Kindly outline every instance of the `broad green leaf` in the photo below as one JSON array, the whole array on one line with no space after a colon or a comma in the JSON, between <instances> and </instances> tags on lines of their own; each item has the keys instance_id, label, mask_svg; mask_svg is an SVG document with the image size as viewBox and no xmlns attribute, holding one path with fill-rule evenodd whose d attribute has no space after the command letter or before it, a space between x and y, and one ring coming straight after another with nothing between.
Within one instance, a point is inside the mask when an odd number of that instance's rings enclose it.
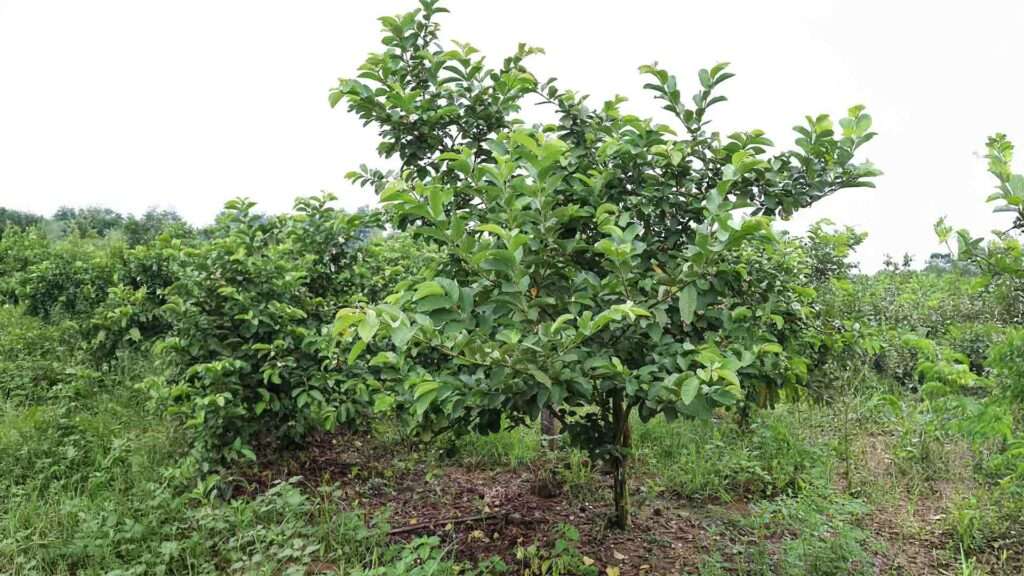
<instances>
[{"instance_id":1,"label":"broad green leaf","mask_svg":"<svg viewBox=\"0 0 1024 576\"><path fill-rule=\"evenodd\" d=\"M535 367L531 367L529 370L530 374L540 382L547 386L552 386L552 381L548 375L539 369Z\"/></svg>"},{"instance_id":2,"label":"broad green leaf","mask_svg":"<svg viewBox=\"0 0 1024 576\"><path fill-rule=\"evenodd\" d=\"M693 322L694 317L697 306L697 290L693 284L689 284L678 294L678 303L681 320L688 324Z\"/></svg>"},{"instance_id":3,"label":"broad green leaf","mask_svg":"<svg viewBox=\"0 0 1024 576\"><path fill-rule=\"evenodd\" d=\"M517 261L515 255L508 250L490 250L481 254L477 259L480 266L483 270L508 272L515 268Z\"/></svg>"},{"instance_id":4,"label":"broad green leaf","mask_svg":"<svg viewBox=\"0 0 1024 576\"><path fill-rule=\"evenodd\" d=\"M348 365L352 365L358 357L363 351L367 345L367 341L361 339L354 342L353 346L348 355L347 360Z\"/></svg>"},{"instance_id":5,"label":"broad green leaf","mask_svg":"<svg viewBox=\"0 0 1024 576\"><path fill-rule=\"evenodd\" d=\"M376 414L388 412L392 409L396 402L396 398L392 394L383 393L375 396L373 409Z\"/></svg>"},{"instance_id":6,"label":"broad green leaf","mask_svg":"<svg viewBox=\"0 0 1024 576\"><path fill-rule=\"evenodd\" d=\"M413 297L413 301L417 301L429 296L442 296L446 293L444 288L437 281L427 281L419 284Z\"/></svg>"},{"instance_id":7,"label":"broad green leaf","mask_svg":"<svg viewBox=\"0 0 1024 576\"><path fill-rule=\"evenodd\" d=\"M357 331L360 338L365 341L370 341L377 332L379 325L379 320L374 310L368 309L364 318L359 324L357 328Z\"/></svg>"},{"instance_id":8,"label":"broad green leaf","mask_svg":"<svg viewBox=\"0 0 1024 576\"><path fill-rule=\"evenodd\" d=\"M736 386L739 386L739 381L736 373L732 370L725 368L718 368L716 371L717 375L722 379Z\"/></svg>"},{"instance_id":9,"label":"broad green leaf","mask_svg":"<svg viewBox=\"0 0 1024 576\"><path fill-rule=\"evenodd\" d=\"M680 389L680 399L684 404L689 405L696 396L700 388L700 380L695 376L689 376L683 383Z\"/></svg>"}]
</instances>

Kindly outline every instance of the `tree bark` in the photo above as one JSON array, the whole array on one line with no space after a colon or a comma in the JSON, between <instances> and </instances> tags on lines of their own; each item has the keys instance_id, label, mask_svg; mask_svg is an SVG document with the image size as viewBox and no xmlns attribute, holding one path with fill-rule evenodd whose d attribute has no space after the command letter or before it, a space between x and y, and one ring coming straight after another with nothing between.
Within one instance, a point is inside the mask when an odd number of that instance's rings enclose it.
<instances>
[{"instance_id":1,"label":"tree bark","mask_svg":"<svg viewBox=\"0 0 1024 576\"><path fill-rule=\"evenodd\" d=\"M551 409L545 408L541 414L541 429L543 446L550 451L555 451L559 449L559 442L560 424Z\"/></svg>"},{"instance_id":2,"label":"tree bark","mask_svg":"<svg viewBox=\"0 0 1024 576\"><path fill-rule=\"evenodd\" d=\"M615 431L615 451L612 457L613 479L614 513L612 520L613 527L620 529L628 529L631 523L630 504L627 468L631 446L631 433L629 421L631 409L624 406L621 391L613 397L613 424Z\"/></svg>"}]
</instances>

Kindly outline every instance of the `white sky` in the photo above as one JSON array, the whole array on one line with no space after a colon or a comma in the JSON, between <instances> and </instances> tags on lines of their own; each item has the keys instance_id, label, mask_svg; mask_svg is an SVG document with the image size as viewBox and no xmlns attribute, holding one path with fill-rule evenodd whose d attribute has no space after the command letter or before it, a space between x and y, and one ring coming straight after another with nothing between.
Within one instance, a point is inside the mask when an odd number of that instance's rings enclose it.
<instances>
[{"instance_id":1,"label":"white sky","mask_svg":"<svg viewBox=\"0 0 1024 576\"><path fill-rule=\"evenodd\" d=\"M405 11L416 5L412 0L371 2L216 0L143 1L0 0L0 206L50 214L61 205L99 205L137 214L152 206L173 207L194 223L208 223L226 199L245 194L267 211L289 210L294 196L332 190L351 209L374 201L371 193L351 186L342 175L362 162L375 162L376 134L344 110L328 108L327 92L338 76L351 75L368 52L380 49L377 16ZM521 40L548 50L531 65L539 77L558 76L561 85L591 93L598 102L618 92L631 98L628 107L644 115L661 113L642 89L636 66L655 60L678 75L683 85L695 89L697 69L728 60L738 76L725 85L730 101L715 108L718 130L765 128L777 144L792 144L791 126L812 112L841 115L850 104L866 103L880 134L864 151L885 173L876 190L847 190L796 216L793 229L824 217L871 233L859 256L867 270L877 268L885 252L923 256L938 249L930 226L940 215L980 233L1007 223L982 202L992 188L981 155L987 134L1002 130L1024 145L1023 3L991 1L955 2L838 1L618 2L520 0L514 2L447 0L452 13L441 16L446 37L471 42L498 64Z\"/></svg>"}]
</instances>

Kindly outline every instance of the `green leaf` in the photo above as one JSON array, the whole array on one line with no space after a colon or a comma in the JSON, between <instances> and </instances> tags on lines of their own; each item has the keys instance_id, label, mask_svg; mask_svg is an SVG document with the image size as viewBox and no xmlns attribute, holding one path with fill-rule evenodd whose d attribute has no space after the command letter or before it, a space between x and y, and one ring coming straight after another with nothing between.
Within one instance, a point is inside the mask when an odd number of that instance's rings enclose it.
<instances>
[{"instance_id":1,"label":"green leaf","mask_svg":"<svg viewBox=\"0 0 1024 576\"><path fill-rule=\"evenodd\" d=\"M350 326L362 320L364 314L360 310L352 308L343 308L337 312L333 326L333 330L336 335L344 334Z\"/></svg>"},{"instance_id":2,"label":"green leaf","mask_svg":"<svg viewBox=\"0 0 1024 576\"><path fill-rule=\"evenodd\" d=\"M414 392L414 398L419 398L436 390L440 386L440 382L429 380L420 383L416 388Z\"/></svg>"},{"instance_id":3,"label":"green leaf","mask_svg":"<svg viewBox=\"0 0 1024 576\"><path fill-rule=\"evenodd\" d=\"M552 381L546 373L535 367L531 367L529 370L530 374L540 382L547 386L552 386Z\"/></svg>"},{"instance_id":4,"label":"green leaf","mask_svg":"<svg viewBox=\"0 0 1024 576\"><path fill-rule=\"evenodd\" d=\"M551 328L552 332L557 332L567 321L571 320L575 317L570 314L562 314L552 323Z\"/></svg>"},{"instance_id":5,"label":"green leaf","mask_svg":"<svg viewBox=\"0 0 1024 576\"><path fill-rule=\"evenodd\" d=\"M739 401L739 396L735 394L735 391L727 388L717 388L712 391L711 395L713 399L722 404L727 405L734 405L738 399Z\"/></svg>"},{"instance_id":6,"label":"green leaf","mask_svg":"<svg viewBox=\"0 0 1024 576\"><path fill-rule=\"evenodd\" d=\"M431 217L435 220L443 220L445 217L445 206L451 198L451 193L445 189L437 186L430 188L428 192L429 208Z\"/></svg>"},{"instance_id":7,"label":"green leaf","mask_svg":"<svg viewBox=\"0 0 1024 576\"><path fill-rule=\"evenodd\" d=\"M508 250L490 250L483 253L477 258L481 269L492 271L502 271L507 272L513 270L517 263L515 255Z\"/></svg>"},{"instance_id":8,"label":"green leaf","mask_svg":"<svg viewBox=\"0 0 1024 576\"><path fill-rule=\"evenodd\" d=\"M702 68L699 72L699 78L701 86L706 90L712 88L712 80L711 75L708 70Z\"/></svg>"},{"instance_id":9,"label":"green leaf","mask_svg":"<svg viewBox=\"0 0 1024 576\"><path fill-rule=\"evenodd\" d=\"M735 386L739 386L739 381L736 373L732 370L724 368L719 368L715 371L719 377L724 380Z\"/></svg>"},{"instance_id":10,"label":"green leaf","mask_svg":"<svg viewBox=\"0 0 1024 576\"><path fill-rule=\"evenodd\" d=\"M440 383L436 381L426 381L418 385L414 393L415 400L413 408L417 415L422 416L438 394L438 390Z\"/></svg>"},{"instance_id":11,"label":"green leaf","mask_svg":"<svg viewBox=\"0 0 1024 576\"><path fill-rule=\"evenodd\" d=\"M371 309L366 311L366 315L357 328L358 335L362 340L367 342L371 340L378 330L379 324L379 320L374 310Z\"/></svg>"},{"instance_id":12,"label":"green leaf","mask_svg":"<svg viewBox=\"0 0 1024 576\"><path fill-rule=\"evenodd\" d=\"M437 281L427 281L419 284L413 297L413 301L417 301L429 296L442 296L446 294L445 290Z\"/></svg>"},{"instance_id":13,"label":"green leaf","mask_svg":"<svg viewBox=\"0 0 1024 576\"><path fill-rule=\"evenodd\" d=\"M397 325L389 327L389 331L390 337L392 341L397 348L402 349L406 346L413 336L416 330L409 324L408 319L403 317L401 322Z\"/></svg>"},{"instance_id":14,"label":"green leaf","mask_svg":"<svg viewBox=\"0 0 1024 576\"><path fill-rule=\"evenodd\" d=\"M353 346L349 353L347 358L347 362L349 365L353 364L358 357L363 351L367 345L367 341L362 339L356 341Z\"/></svg>"},{"instance_id":15,"label":"green leaf","mask_svg":"<svg viewBox=\"0 0 1024 576\"><path fill-rule=\"evenodd\" d=\"M393 395L385 393L375 395L374 402L373 411L378 414L390 411L396 403L396 399Z\"/></svg>"},{"instance_id":16,"label":"green leaf","mask_svg":"<svg viewBox=\"0 0 1024 576\"><path fill-rule=\"evenodd\" d=\"M369 365L372 366L394 366L398 361L398 357L394 352L388 351L382 351L377 354L370 360Z\"/></svg>"},{"instance_id":17,"label":"green leaf","mask_svg":"<svg viewBox=\"0 0 1024 576\"><path fill-rule=\"evenodd\" d=\"M680 389L680 399L684 404L688 405L693 401L700 389L700 380L695 376L689 376L683 383Z\"/></svg>"},{"instance_id":18,"label":"green leaf","mask_svg":"<svg viewBox=\"0 0 1024 576\"><path fill-rule=\"evenodd\" d=\"M693 322L694 317L697 306L697 290L693 284L689 284L678 294L678 303L681 320L688 324Z\"/></svg>"},{"instance_id":19,"label":"green leaf","mask_svg":"<svg viewBox=\"0 0 1024 576\"><path fill-rule=\"evenodd\" d=\"M477 226L476 228L477 230L489 232L496 235L504 241L508 242L509 232L500 226L493 224L489 223L485 223Z\"/></svg>"}]
</instances>

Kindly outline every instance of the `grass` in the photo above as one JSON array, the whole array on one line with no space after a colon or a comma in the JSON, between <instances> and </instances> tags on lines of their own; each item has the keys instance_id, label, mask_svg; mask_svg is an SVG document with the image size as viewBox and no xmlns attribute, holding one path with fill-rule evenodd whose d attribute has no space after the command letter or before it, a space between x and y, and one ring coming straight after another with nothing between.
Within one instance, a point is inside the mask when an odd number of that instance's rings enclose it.
<instances>
[{"instance_id":1,"label":"grass","mask_svg":"<svg viewBox=\"0 0 1024 576\"><path fill-rule=\"evenodd\" d=\"M362 514L349 510L329 486L312 495L291 483L281 483L255 498L225 501L179 480L177 457L183 452L172 427L139 411L139 399L132 394L107 392L85 401L49 406L20 406L8 403L0 411L0 467L12 473L3 475L0 494L0 574L304 574L313 563L348 572L399 559L404 553L422 554L419 544L410 551L386 541L386 523L367 524ZM437 563L453 570L451 561L435 545Z\"/></svg>"},{"instance_id":2,"label":"grass","mask_svg":"<svg viewBox=\"0 0 1024 576\"><path fill-rule=\"evenodd\" d=\"M715 421L682 421L668 422L661 418L635 427L634 448L639 469L655 489L685 499L728 501L738 498L773 496L798 491L810 475L822 473L826 455L821 444L813 441L806 428L793 410L779 410L757 416L747 430L742 430L731 417Z\"/></svg>"},{"instance_id":3,"label":"grass","mask_svg":"<svg viewBox=\"0 0 1024 576\"><path fill-rule=\"evenodd\" d=\"M485 436L475 434L462 437L453 441L454 460L469 467L504 468L519 468L532 462L541 455L541 436L538 427L521 428L504 429L497 433Z\"/></svg>"}]
</instances>

